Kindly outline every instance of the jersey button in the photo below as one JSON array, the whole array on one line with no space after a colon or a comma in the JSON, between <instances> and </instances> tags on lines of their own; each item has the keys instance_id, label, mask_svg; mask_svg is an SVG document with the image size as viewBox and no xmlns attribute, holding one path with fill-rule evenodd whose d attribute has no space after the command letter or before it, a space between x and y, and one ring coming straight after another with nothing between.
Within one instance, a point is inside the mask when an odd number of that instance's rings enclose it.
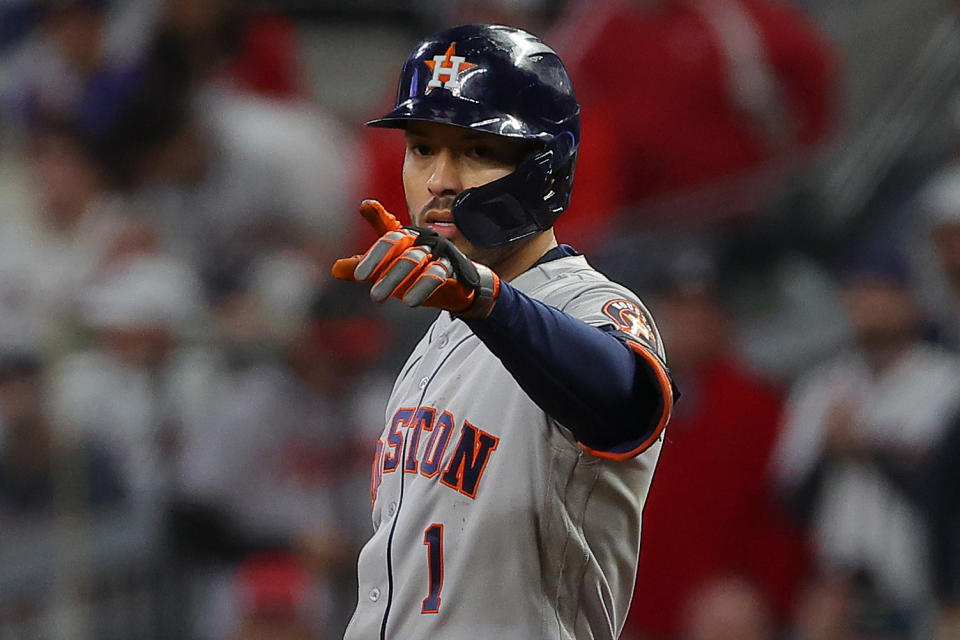
<instances>
[{"instance_id":1,"label":"jersey button","mask_svg":"<svg viewBox=\"0 0 960 640\"><path fill-rule=\"evenodd\" d=\"M438 348L444 348L449 342L449 338L445 335L441 335L438 340L437 345L438 343Z\"/></svg>"},{"instance_id":2,"label":"jersey button","mask_svg":"<svg viewBox=\"0 0 960 640\"><path fill-rule=\"evenodd\" d=\"M396 512L397 504L396 502L391 502L388 508L388 516L392 517L395 513Z\"/></svg>"},{"instance_id":3,"label":"jersey button","mask_svg":"<svg viewBox=\"0 0 960 640\"><path fill-rule=\"evenodd\" d=\"M429 380L426 376L419 381L418 387L421 391L422 390L427 386Z\"/></svg>"},{"instance_id":4,"label":"jersey button","mask_svg":"<svg viewBox=\"0 0 960 640\"><path fill-rule=\"evenodd\" d=\"M376 602L379 600L381 593L378 587L373 587L370 591L368 596L371 602Z\"/></svg>"}]
</instances>

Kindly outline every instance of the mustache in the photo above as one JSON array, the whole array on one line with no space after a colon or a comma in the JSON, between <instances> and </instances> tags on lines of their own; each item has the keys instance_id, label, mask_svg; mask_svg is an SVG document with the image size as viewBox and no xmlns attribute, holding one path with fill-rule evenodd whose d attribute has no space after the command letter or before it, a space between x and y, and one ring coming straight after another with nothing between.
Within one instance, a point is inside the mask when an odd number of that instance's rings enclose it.
<instances>
[{"instance_id":1,"label":"mustache","mask_svg":"<svg viewBox=\"0 0 960 640\"><path fill-rule=\"evenodd\" d=\"M434 197L426 203L419 213L419 218L422 219L428 211L435 210L451 210L456 196L446 196Z\"/></svg>"}]
</instances>

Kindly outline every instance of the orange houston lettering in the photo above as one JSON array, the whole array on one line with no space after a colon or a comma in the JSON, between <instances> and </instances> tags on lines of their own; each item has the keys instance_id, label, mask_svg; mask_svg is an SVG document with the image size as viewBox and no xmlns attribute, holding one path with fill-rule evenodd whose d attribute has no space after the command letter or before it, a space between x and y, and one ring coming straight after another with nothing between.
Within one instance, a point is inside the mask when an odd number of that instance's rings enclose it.
<instances>
[{"instance_id":1,"label":"orange houston lettering","mask_svg":"<svg viewBox=\"0 0 960 640\"><path fill-rule=\"evenodd\" d=\"M383 474L392 472L398 468L404 443L408 446L406 458L403 462L405 472L429 478L439 477L440 483L474 499L492 453L499 446L499 438L476 427L468 421L464 421L459 440L448 463L441 473L442 461L455 425L455 417L448 411L442 411L437 419L437 409L423 407L418 409L400 408L391 419L386 439L378 441L374 462L374 472L371 484L371 498L376 499ZM421 436L425 431L431 433L421 448Z\"/></svg>"},{"instance_id":2,"label":"orange houston lettering","mask_svg":"<svg viewBox=\"0 0 960 640\"><path fill-rule=\"evenodd\" d=\"M440 479L441 483L460 492L468 497L475 498L482 477L491 454L497 447L500 439L483 431L465 420L462 430L460 440L446 469Z\"/></svg>"}]
</instances>

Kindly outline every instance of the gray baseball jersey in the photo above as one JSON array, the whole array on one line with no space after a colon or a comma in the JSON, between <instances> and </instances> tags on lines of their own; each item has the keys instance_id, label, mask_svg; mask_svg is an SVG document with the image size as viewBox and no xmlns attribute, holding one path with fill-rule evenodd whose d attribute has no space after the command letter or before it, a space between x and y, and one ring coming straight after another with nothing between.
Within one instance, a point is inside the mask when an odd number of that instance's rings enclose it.
<instances>
[{"instance_id":1,"label":"gray baseball jersey","mask_svg":"<svg viewBox=\"0 0 960 640\"><path fill-rule=\"evenodd\" d=\"M503 640L618 638L632 597L640 546L641 514L660 450L670 402L654 434L633 451L611 454L589 450L535 404L466 324L445 312L436 319L403 368L387 404L385 431L376 445L371 484L373 535L359 556L359 601L344 640L447 638L497 638ZM591 268L582 256L570 256L537 265L510 283L523 292L595 326L612 325L641 339L657 356L642 348L655 367L666 394L671 392L660 362L664 356L654 323L635 295Z\"/></svg>"}]
</instances>

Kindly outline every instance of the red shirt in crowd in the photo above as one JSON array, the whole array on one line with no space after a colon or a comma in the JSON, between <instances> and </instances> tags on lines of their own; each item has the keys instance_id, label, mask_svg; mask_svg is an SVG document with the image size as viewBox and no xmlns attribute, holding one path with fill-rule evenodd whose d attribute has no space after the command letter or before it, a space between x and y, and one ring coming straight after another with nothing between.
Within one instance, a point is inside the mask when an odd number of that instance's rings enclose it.
<instances>
[{"instance_id":1,"label":"red shirt in crowd","mask_svg":"<svg viewBox=\"0 0 960 640\"><path fill-rule=\"evenodd\" d=\"M771 606L783 617L787 612L792 594L806 564L802 540L773 502L768 473L769 458L779 429L782 398L732 360L721 356L700 367L694 376L676 380L684 394L672 418L644 512L644 526L636 591L627 624L628 632L645 634L640 637L672 638L682 630L684 608L689 598L710 580L736 575L752 581L769 597Z\"/></svg>"},{"instance_id":2,"label":"red shirt in crowd","mask_svg":"<svg viewBox=\"0 0 960 640\"><path fill-rule=\"evenodd\" d=\"M833 94L836 63L831 48L809 19L786 3L763 0L666 0L654 8L626 0L583 1L562 20L551 40L570 72L582 108L583 134L572 206L557 225L570 238L611 228L606 218L625 207L640 206L658 198L717 187L725 180L795 159L826 136L833 120ZM736 206L735 198L752 196L753 186L745 186L741 195L722 188L723 207ZM686 214L675 207L665 208L671 217Z\"/></svg>"}]
</instances>

